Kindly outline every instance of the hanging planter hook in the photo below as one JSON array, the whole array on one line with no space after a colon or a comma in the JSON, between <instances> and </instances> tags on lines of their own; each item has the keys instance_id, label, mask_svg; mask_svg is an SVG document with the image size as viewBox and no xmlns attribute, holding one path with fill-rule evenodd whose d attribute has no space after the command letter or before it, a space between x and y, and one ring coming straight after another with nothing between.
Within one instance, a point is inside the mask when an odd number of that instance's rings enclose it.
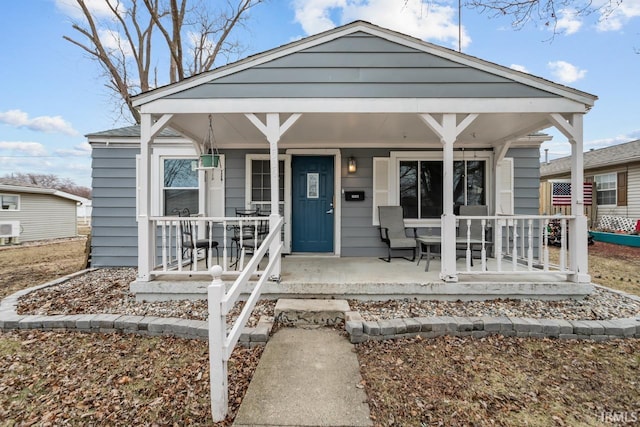
<instances>
[{"instance_id":1,"label":"hanging planter hook","mask_svg":"<svg viewBox=\"0 0 640 427\"><path fill-rule=\"evenodd\" d=\"M204 149L207 150L207 153L200 156L201 163L201 167L206 168L215 168L219 167L220 161L220 155L216 143L213 125L213 119L212 114L209 114L208 119L209 119L207 135L204 141Z\"/></svg>"}]
</instances>

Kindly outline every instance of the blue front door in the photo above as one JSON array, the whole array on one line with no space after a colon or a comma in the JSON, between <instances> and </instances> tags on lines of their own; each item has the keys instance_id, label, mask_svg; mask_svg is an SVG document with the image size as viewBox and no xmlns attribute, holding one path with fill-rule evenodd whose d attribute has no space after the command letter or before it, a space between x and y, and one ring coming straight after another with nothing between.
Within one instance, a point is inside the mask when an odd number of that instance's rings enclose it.
<instances>
[{"instance_id":1,"label":"blue front door","mask_svg":"<svg viewBox=\"0 0 640 427\"><path fill-rule=\"evenodd\" d=\"M330 156L294 156L292 162L292 252L334 252L334 210L333 206L334 196L334 158Z\"/></svg>"}]
</instances>

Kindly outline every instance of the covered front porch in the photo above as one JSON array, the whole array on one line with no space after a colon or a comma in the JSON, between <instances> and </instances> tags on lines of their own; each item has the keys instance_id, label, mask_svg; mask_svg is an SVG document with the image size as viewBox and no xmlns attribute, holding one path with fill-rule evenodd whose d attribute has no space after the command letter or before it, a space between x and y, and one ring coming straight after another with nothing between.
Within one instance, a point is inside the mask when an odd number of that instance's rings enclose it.
<instances>
[{"instance_id":1,"label":"covered front porch","mask_svg":"<svg viewBox=\"0 0 640 427\"><path fill-rule=\"evenodd\" d=\"M137 165L138 285L161 287L170 280L183 285L205 269L192 259L185 263L185 247L179 237L181 223L193 224L193 235L203 242L208 265L220 264L223 276L236 279L235 289L245 288L252 277L260 277L267 289L323 295L310 287L308 279L326 266L317 287L356 287L365 280L371 287L384 286L387 275L410 296L429 293L464 294L463 286L492 289L495 295L515 295L524 282L543 290L547 283L563 283L571 296L575 287L590 290L587 253L587 222L583 212L582 194L572 193L572 217L538 216L539 146L546 136L538 132L554 125L567 139L571 147L573 163L571 182L574 189L582 186L583 117L596 100L595 96L426 43L365 23L355 23L282 47L180 83L142 94L133 102L141 111L140 155ZM397 259L388 264L374 258L387 251L379 236L378 206L403 206L405 227L416 229L416 236L438 236L438 258L432 260L429 269ZM222 167L194 166L197 200L189 218L173 216L166 200L178 189L162 182L162 167L173 158L200 156L209 152L219 156ZM255 229L267 221L269 233L247 245L229 233L248 224ZM296 188L295 161L314 157L328 161L326 174L306 168L300 175L303 183ZM561 246L558 264L549 262L548 235L552 221L558 224ZM328 245L294 247L302 235L323 228ZM163 142L159 135L168 126L185 137L182 144ZM303 209L296 209L295 199L320 200L312 217ZM459 214L460 206L485 206L487 215L468 217ZM241 209L254 209L258 204L268 217L233 217ZM471 221L481 222L481 239L471 237ZM315 251L319 246L326 257L298 257ZM346 198L351 191L362 194L361 203ZM378 295L402 294L390 287ZM267 253L269 262L258 263Z\"/></svg>"},{"instance_id":2,"label":"covered front porch","mask_svg":"<svg viewBox=\"0 0 640 427\"><path fill-rule=\"evenodd\" d=\"M371 300L408 299L451 300L488 300L500 298L528 298L552 300L571 298L580 299L592 292L593 286L576 284L566 280L566 275L559 272L529 271L525 265L518 264L517 280L513 276L495 273L481 274L479 266L467 272L466 259L460 258L456 264L458 269L463 272L458 283L445 283L439 277L441 263L439 258L432 259L429 271L425 271L425 260L411 262L403 259L395 259L390 263L386 263L377 258L359 257L294 256L282 258L282 274L280 282L267 282L262 289L262 298L276 299L281 297L294 298L341 298ZM207 287L212 279L201 260L201 271L186 275L177 276L169 274L157 276L153 282L134 282L131 287L138 299L149 301L179 299L206 299ZM248 296L261 273L257 272L249 282L243 292L244 298ZM228 289L237 276L232 274L223 276ZM496 272L495 259L488 259L488 270Z\"/></svg>"}]
</instances>

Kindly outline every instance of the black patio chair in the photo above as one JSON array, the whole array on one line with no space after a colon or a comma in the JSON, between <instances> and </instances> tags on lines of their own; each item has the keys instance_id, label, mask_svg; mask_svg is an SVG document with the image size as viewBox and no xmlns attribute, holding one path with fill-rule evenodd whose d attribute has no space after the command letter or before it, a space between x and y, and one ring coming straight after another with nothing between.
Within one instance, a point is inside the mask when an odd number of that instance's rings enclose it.
<instances>
[{"instance_id":1,"label":"black patio chair","mask_svg":"<svg viewBox=\"0 0 640 427\"><path fill-rule=\"evenodd\" d=\"M195 232L194 220L186 219L180 221L180 231L183 255L183 260L188 253L189 260L192 266L197 262L197 254L199 250L204 250L205 264L206 268L209 268L208 259L209 251L215 249L216 253L216 261L219 266L219 244L217 241L206 239L197 239ZM185 208L177 212L179 217L187 218L191 216L188 209Z\"/></svg>"}]
</instances>

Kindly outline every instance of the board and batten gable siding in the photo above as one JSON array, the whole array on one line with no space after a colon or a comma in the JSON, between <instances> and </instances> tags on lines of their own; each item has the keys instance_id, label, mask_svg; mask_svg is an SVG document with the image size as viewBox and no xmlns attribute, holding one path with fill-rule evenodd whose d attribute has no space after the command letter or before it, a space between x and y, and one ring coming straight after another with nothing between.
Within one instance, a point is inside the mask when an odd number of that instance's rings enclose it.
<instances>
[{"instance_id":1,"label":"board and batten gable siding","mask_svg":"<svg viewBox=\"0 0 640 427\"><path fill-rule=\"evenodd\" d=\"M20 222L21 233L18 239L22 242L73 237L77 236L77 221L76 217L77 207L76 201L49 194L10 192L1 191L5 194L14 194L20 196L20 211L2 211L0 215L0 221L6 220L11 221L16 220Z\"/></svg>"},{"instance_id":2,"label":"board and batten gable siding","mask_svg":"<svg viewBox=\"0 0 640 427\"><path fill-rule=\"evenodd\" d=\"M92 150L92 192L93 201L92 224L92 266L96 267L137 266L137 249L138 243L137 236L136 207L136 156L140 152L139 148L125 148L112 146L108 147L94 146Z\"/></svg>"},{"instance_id":3,"label":"board and batten gable siding","mask_svg":"<svg viewBox=\"0 0 640 427\"><path fill-rule=\"evenodd\" d=\"M559 97L548 92L484 71L362 32L357 32L293 53L271 60L166 97L168 99L262 98L488 98L526 98Z\"/></svg>"}]
</instances>

